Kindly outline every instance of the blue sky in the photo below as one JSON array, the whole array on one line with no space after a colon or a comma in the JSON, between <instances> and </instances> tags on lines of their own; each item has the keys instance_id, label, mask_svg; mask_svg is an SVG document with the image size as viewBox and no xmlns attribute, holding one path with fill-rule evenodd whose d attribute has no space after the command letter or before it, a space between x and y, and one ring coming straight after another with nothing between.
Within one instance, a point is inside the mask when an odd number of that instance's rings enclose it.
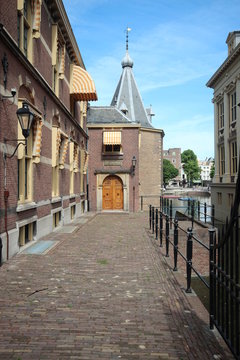
<instances>
[{"instance_id":1,"label":"blue sky","mask_svg":"<svg viewBox=\"0 0 240 360\"><path fill-rule=\"evenodd\" d=\"M87 70L95 82L99 100L91 105L109 105L122 72L121 61L125 54L125 29L129 26L132 30L129 34L129 53L134 62L133 70L135 78L145 106L151 105L154 113L153 124L156 128L163 129L165 133L164 142L164 149L179 147L183 150L192 149L201 160L214 155L213 106L211 100L213 96L213 90L206 87L206 83L217 69L227 57L227 46L225 42L229 32L240 29L239 15L240 11L240 0L89 0L63 0L75 36Z\"/></svg>"}]
</instances>

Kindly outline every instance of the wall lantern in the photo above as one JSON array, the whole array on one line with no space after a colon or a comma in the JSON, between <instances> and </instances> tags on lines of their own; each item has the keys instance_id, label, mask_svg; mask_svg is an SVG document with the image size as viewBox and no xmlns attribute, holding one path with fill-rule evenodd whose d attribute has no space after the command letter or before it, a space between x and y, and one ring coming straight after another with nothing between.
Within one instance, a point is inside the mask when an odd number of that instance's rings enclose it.
<instances>
[{"instance_id":1,"label":"wall lantern","mask_svg":"<svg viewBox=\"0 0 240 360\"><path fill-rule=\"evenodd\" d=\"M135 175L135 171L137 160L135 156L133 156L132 161L132 175Z\"/></svg>"},{"instance_id":2,"label":"wall lantern","mask_svg":"<svg viewBox=\"0 0 240 360\"><path fill-rule=\"evenodd\" d=\"M22 133L25 139L29 136L32 123L34 116L34 114L30 111L27 103L25 102L23 102L23 107L18 109L16 113L22 130Z\"/></svg>"},{"instance_id":3,"label":"wall lantern","mask_svg":"<svg viewBox=\"0 0 240 360\"><path fill-rule=\"evenodd\" d=\"M27 146L27 138L30 134L30 131L34 115L29 109L27 102L23 102L23 104L22 108L19 108L16 113L22 130L22 133L24 137L24 139L4 139L4 143L6 144L8 142L19 141L19 142L14 151L12 155L8 156L6 150L4 153L4 159L11 158L14 156L19 146L22 145Z\"/></svg>"}]
</instances>

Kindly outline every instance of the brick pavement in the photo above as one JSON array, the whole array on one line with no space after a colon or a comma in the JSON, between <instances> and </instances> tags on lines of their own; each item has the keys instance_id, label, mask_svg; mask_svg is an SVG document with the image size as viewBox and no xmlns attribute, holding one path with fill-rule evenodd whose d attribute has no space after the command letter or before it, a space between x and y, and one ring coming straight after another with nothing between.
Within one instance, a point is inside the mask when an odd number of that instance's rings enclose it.
<instances>
[{"instance_id":1,"label":"brick pavement","mask_svg":"<svg viewBox=\"0 0 240 360\"><path fill-rule=\"evenodd\" d=\"M180 273L173 273L150 235L149 237L147 214L98 214L88 218L88 223L76 223L77 228L73 233L55 232L44 239L58 241L57 245L43 255L20 254L13 258L2 266L0 280L1 291L0 308L0 359L30 360L59 359L111 359L138 360L165 359L178 360L193 359L231 359L231 355L216 336L216 332L211 332L208 327L208 316L196 296L189 296L185 294Z\"/></svg>"}]
</instances>

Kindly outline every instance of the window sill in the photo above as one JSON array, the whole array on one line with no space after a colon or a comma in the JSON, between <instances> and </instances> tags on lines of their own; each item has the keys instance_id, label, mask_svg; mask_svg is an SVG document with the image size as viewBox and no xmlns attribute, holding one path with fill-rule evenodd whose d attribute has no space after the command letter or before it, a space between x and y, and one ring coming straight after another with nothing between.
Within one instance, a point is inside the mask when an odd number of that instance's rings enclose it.
<instances>
[{"instance_id":1,"label":"window sill","mask_svg":"<svg viewBox=\"0 0 240 360\"><path fill-rule=\"evenodd\" d=\"M56 197L52 197L51 202L52 203L56 203L61 201L62 200L61 197L57 196Z\"/></svg>"},{"instance_id":2,"label":"window sill","mask_svg":"<svg viewBox=\"0 0 240 360\"><path fill-rule=\"evenodd\" d=\"M34 202L31 202L27 203L19 204L16 209L17 214L19 212L27 211L28 210L37 208L37 204Z\"/></svg>"}]
</instances>

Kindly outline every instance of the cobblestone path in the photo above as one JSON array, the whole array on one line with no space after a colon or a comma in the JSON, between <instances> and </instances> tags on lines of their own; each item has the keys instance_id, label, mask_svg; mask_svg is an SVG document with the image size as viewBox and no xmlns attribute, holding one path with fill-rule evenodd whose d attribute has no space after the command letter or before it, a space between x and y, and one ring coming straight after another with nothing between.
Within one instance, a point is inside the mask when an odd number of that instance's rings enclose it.
<instances>
[{"instance_id":1,"label":"cobblestone path","mask_svg":"<svg viewBox=\"0 0 240 360\"><path fill-rule=\"evenodd\" d=\"M55 246L43 255L19 254L0 268L0 284L1 288L0 305L0 359L6 360L85 359L95 360L122 359L127 360L138 359L142 360L161 359L181 360L186 359L231 359L230 353L218 341L214 332L209 331L208 318L201 307L195 307L193 298L186 295L181 285L149 236L147 214L93 214L85 224L77 224L74 233L54 232L44 239L54 241Z\"/></svg>"}]
</instances>

